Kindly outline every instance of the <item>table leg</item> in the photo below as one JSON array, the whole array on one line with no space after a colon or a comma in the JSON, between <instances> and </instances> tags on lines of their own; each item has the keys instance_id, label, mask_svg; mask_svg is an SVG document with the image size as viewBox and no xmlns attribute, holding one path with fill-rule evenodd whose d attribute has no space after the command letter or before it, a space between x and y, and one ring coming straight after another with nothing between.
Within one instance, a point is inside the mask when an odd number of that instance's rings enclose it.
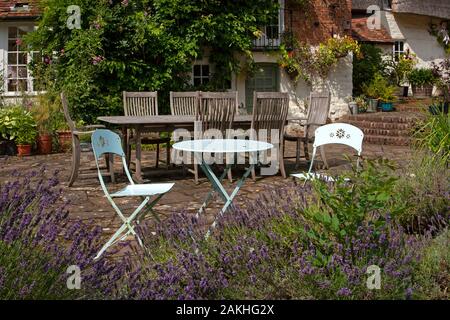
<instances>
[{"instance_id":1,"label":"table leg","mask_svg":"<svg viewBox=\"0 0 450 320\"><path fill-rule=\"evenodd\" d=\"M197 218L200 213L204 210L214 191L217 191L224 201L225 203L224 205L205 236L206 240L210 236L211 230L216 227L217 223L217 219L225 213L232 203L234 199L243 185L245 181L251 173L255 166L254 164L251 164L244 174L242 178L238 181L237 185L230 196L223 186L221 182L225 177L231 167L227 165L226 169L219 179L216 176L209 165L202 160L201 167L207 177L210 181L213 187L213 189L208 195L204 203L197 214Z\"/></svg>"},{"instance_id":2,"label":"table leg","mask_svg":"<svg viewBox=\"0 0 450 320\"><path fill-rule=\"evenodd\" d=\"M122 146L123 150L126 156L126 160L128 168L130 167L130 159L129 140L128 129L126 126L122 126L122 137L123 135ZM125 176L125 168L123 168L123 173Z\"/></svg>"},{"instance_id":3,"label":"table leg","mask_svg":"<svg viewBox=\"0 0 450 320\"><path fill-rule=\"evenodd\" d=\"M138 182L142 182L141 162L142 151L141 146L141 134L140 130L141 130L140 126L136 126L135 130L136 136L136 166L135 177Z\"/></svg>"}]
</instances>

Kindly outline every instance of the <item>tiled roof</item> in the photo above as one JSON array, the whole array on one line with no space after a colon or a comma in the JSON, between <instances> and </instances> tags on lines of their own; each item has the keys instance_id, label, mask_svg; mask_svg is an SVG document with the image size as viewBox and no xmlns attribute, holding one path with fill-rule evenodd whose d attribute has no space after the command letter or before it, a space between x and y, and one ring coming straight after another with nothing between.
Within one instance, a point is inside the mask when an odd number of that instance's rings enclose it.
<instances>
[{"instance_id":1,"label":"tiled roof","mask_svg":"<svg viewBox=\"0 0 450 320\"><path fill-rule=\"evenodd\" d=\"M38 17L40 13L37 3L38 3L38 0L0 0L0 19L12 19L33 18Z\"/></svg>"},{"instance_id":2,"label":"tiled roof","mask_svg":"<svg viewBox=\"0 0 450 320\"><path fill-rule=\"evenodd\" d=\"M379 29L369 29L367 23L367 17L360 18L352 18L352 35L356 40L361 41L367 42L388 43L392 43L394 42L388 31L382 27Z\"/></svg>"}]
</instances>

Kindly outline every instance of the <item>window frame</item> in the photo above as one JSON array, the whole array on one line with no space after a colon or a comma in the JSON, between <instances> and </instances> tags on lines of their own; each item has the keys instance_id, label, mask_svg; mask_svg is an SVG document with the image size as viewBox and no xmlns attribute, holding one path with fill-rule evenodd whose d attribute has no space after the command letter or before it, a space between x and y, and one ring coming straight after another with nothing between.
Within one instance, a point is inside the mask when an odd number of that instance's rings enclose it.
<instances>
[{"instance_id":1,"label":"window frame","mask_svg":"<svg viewBox=\"0 0 450 320\"><path fill-rule=\"evenodd\" d=\"M202 86L206 85L210 82L212 73L210 63L204 62L199 62L192 65L192 84L195 86ZM207 76L203 74L204 71L204 67L208 67L208 74ZM200 73L200 75L196 75L195 70L196 72L196 67L199 67ZM200 79L200 83L196 84L196 79ZM207 79L206 83L203 79Z\"/></svg>"},{"instance_id":2,"label":"window frame","mask_svg":"<svg viewBox=\"0 0 450 320\"><path fill-rule=\"evenodd\" d=\"M5 50L4 59L4 90L3 95L12 97L24 94L37 95L40 91L35 90L34 85L34 79L29 66L36 54L41 54L37 51L29 52L26 47L16 44L15 50L10 50L10 42L13 41L17 42L17 40L22 39L25 34L31 32L36 29L36 25L26 24L10 24L5 26L6 32L6 42L7 46ZM11 79L16 81L15 87L16 86L15 90L9 90L9 83ZM19 76L19 68L26 67L26 77ZM20 88L19 81L24 81L26 84L26 90L21 90ZM20 63L20 54L26 57L25 63ZM11 31L12 27L16 29L14 37L11 37ZM13 53L15 56L14 62L10 63ZM15 77L14 72L10 72L11 68L16 68ZM26 29L25 33L20 34L21 29Z\"/></svg>"},{"instance_id":3,"label":"window frame","mask_svg":"<svg viewBox=\"0 0 450 320\"><path fill-rule=\"evenodd\" d=\"M395 60L399 59L400 56L404 54L405 54L406 50L405 49L405 40L395 40L393 46L393 56ZM397 46L398 44L398 48L397 50ZM401 50L400 48L401 46Z\"/></svg>"}]
</instances>

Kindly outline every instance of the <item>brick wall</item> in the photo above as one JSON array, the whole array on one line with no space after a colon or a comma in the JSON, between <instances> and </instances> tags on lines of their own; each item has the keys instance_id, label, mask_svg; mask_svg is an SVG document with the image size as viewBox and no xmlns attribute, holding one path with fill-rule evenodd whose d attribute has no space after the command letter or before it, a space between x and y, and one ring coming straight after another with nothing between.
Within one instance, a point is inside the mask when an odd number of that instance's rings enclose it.
<instances>
[{"instance_id":1,"label":"brick wall","mask_svg":"<svg viewBox=\"0 0 450 320\"><path fill-rule=\"evenodd\" d=\"M302 42L306 42L315 45L325 40L334 34L345 35L351 35L351 18L352 0L311 0L309 5L303 7L295 3L295 0L286 0L286 8L292 11L292 30L296 39Z\"/></svg>"}]
</instances>

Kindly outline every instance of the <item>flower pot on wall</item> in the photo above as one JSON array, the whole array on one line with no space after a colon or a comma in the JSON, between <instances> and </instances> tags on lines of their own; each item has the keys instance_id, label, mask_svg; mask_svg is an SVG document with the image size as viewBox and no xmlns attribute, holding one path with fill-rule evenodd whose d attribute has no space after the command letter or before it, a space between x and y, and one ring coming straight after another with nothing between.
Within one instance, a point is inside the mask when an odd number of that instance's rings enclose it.
<instances>
[{"instance_id":1,"label":"flower pot on wall","mask_svg":"<svg viewBox=\"0 0 450 320\"><path fill-rule=\"evenodd\" d=\"M57 131L58 137L59 147L61 152L67 152L71 149L72 143L72 135L71 131L64 131L60 130L62 131Z\"/></svg>"},{"instance_id":2,"label":"flower pot on wall","mask_svg":"<svg viewBox=\"0 0 450 320\"><path fill-rule=\"evenodd\" d=\"M43 134L45 135L39 135L37 140L38 150L39 154L50 154L52 151L52 136L47 134Z\"/></svg>"},{"instance_id":3,"label":"flower pot on wall","mask_svg":"<svg viewBox=\"0 0 450 320\"><path fill-rule=\"evenodd\" d=\"M434 85L412 85L412 89L414 97L419 98L423 98L430 97L432 96L433 86Z\"/></svg>"},{"instance_id":4,"label":"flower pot on wall","mask_svg":"<svg viewBox=\"0 0 450 320\"><path fill-rule=\"evenodd\" d=\"M29 156L31 155L32 147L31 145L27 144L25 145L17 145L18 152L18 156Z\"/></svg>"}]
</instances>

